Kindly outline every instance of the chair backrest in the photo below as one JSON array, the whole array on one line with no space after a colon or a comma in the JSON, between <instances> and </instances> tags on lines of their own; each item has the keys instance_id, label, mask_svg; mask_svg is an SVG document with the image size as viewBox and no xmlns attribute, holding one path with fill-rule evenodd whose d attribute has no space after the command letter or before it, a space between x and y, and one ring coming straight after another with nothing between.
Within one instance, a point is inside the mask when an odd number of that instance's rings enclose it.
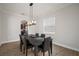
<instances>
[{"instance_id":1,"label":"chair backrest","mask_svg":"<svg viewBox=\"0 0 79 59\"><path fill-rule=\"evenodd\" d=\"M25 31L26 30L22 30L21 33L21 35L24 35Z\"/></svg>"},{"instance_id":2,"label":"chair backrest","mask_svg":"<svg viewBox=\"0 0 79 59\"><path fill-rule=\"evenodd\" d=\"M20 40L22 42L26 39L28 39L28 35L24 34L24 35L19 34Z\"/></svg>"},{"instance_id":3,"label":"chair backrest","mask_svg":"<svg viewBox=\"0 0 79 59\"><path fill-rule=\"evenodd\" d=\"M22 42L25 48L26 48L31 45L28 39L29 39L28 36L29 35L20 35L21 39Z\"/></svg>"},{"instance_id":4,"label":"chair backrest","mask_svg":"<svg viewBox=\"0 0 79 59\"><path fill-rule=\"evenodd\" d=\"M22 40L24 44L26 44L26 40L24 35L22 35Z\"/></svg>"},{"instance_id":5,"label":"chair backrest","mask_svg":"<svg viewBox=\"0 0 79 59\"><path fill-rule=\"evenodd\" d=\"M35 36L38 37L39 37L39 33L36 33Z\"/></svg>"},{"instance_id":6,"label":"chair backrest","mask_svg":"<svg viewBox=\"0 0 79 59\"><path fill-rule=\"evenodd\" d=\"M22 34L19 34L20 40L22 40L21 35Z\"/></svg>"},{"instance_id":7,"label":"chair backrest","mask_svg":"<svg viewBox=\"0 0 79 59\"><path fill-rule=\"evenodd\" d=\"M50 39L51 41L50 37L46 37L48 38L45 38L44 43L44 50L49 50L50 48L50 42L51 44Z\"/></svg>"},{"instance_id":8,"label":"chair backrest","mask_svg":"<svg viewBox=\"0 0 79 59\"><path fill-rule=\"evenodd\" d=\"M21 41L25 47L26 49L27 42L24 35L20 35Z\"/></svg>"},{"instance_id":9,"label":"chair backrest","mask_svg":"<svg viewBox=\"0 0 79 59\"><path fill-rule=\"evenodd\" d=\"M45 38L45 34L41 34L41 37Z\"/></svg>"},{"instance_id":10,"label":"chair backrest","mask_svg":"<svg viewBox=\"0 0 79 59\"><path fill-rule=\"evenodd\" d=\"M28 36L28 31L24 31L24 35Z\"/></svg>"},{"instance_id":11,"label":"chair backrest","mask_svg":"<svg viewBox=\"0 0 79 59\"><path fill-rule=\"evenodd\" d=\"M19 34L21 44L22 42L23 44L21 34Z\"/></svg>"}]
</instances>

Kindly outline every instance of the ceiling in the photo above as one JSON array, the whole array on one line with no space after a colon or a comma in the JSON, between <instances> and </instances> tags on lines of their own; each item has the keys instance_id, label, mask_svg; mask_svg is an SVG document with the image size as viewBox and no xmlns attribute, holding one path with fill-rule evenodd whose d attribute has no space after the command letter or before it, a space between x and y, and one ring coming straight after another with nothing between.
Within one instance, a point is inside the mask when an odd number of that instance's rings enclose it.
<instances>
[{"instance_id":1,"label":"ceiling","mask_svg":"<svg viewBox=\"0 0 79 59\"><path fill-rule=\"evenodd\" d=\"M54 12L58 10L71 4L72 3L34 3L33 7L33 11L34 17L39 17L37 16L42 17L48 15L49 15ZM29 16L29 12L30 6L29 8L29 3L0 3L0 5L3 9L11 12L16 13L20 15L24 15L22 16L26 15L24 16Z\"/></svg>"}]
</instances>

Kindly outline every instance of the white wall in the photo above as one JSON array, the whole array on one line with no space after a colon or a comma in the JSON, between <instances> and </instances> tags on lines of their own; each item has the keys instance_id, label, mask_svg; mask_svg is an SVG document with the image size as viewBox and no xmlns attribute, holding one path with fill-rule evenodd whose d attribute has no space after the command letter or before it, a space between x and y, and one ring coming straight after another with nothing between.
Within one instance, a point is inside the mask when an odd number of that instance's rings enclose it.
<instances>
[{"instance_id":1,"label":"white wall","mask_svg":"<svg viewBox=\"0 0 79 59\"><path fill-rule=\"evenodd\" d=\"M3 11L0 12L2 12L1 15L2 19L0 19L1 21L0 25L1 23L1 28L0 26L1 30L1 38L0 36L1 40L0 38L0 43L5 43L19 40L20 28L21 20L26 20L24 19L28 20L28 18L27 17L19 16L15 14Z\"/></svg>"},{"instance_id":2,"label":"white wall","mask_svg":"<svg viewBox=\"0 0 79 59\"><path fill-rule=\"evenodd\" d=\"M56 33L54 42L59 45L69 48L79 51L79 43L78 45L79 41L79 4L74 4L72 5L67 7L60 10L54 14L56 19Z\"/></svg>"},{"instance_id":3,"label":"white wall","mask_svg":"<svg viewBox=\"0 0 79 59\"><path fill-rule=\"evenodd\" d=\"M0 43L1 41L1 12L0 14ZM1 42L0 44L1 46Z\"/></svg>"},{"instance_id":4,"label":"white wall","mask_svg":"<svg viewBox=\"0 0 79 59\"><path fill-rule=\"evenodd\" d=\"M0 46L2 41L3 40L2 37L2 12L0 12ZM0 7L0 9L1 9L1 8Z\"/></svg>"}]
</instances>

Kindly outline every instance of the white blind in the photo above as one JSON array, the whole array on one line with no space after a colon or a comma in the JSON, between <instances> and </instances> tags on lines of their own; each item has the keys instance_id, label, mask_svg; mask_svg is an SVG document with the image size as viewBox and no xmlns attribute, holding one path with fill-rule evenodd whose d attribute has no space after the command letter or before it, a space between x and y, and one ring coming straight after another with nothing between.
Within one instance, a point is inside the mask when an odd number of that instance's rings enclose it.
<instances>
[{"instance_id":1,"label":"white blind","mask_svg":"<svg viewBox=\"0 0 79 59\"><path fill-rule=\"evenodd\" d=\"M48 18L44 20L44 25L43 23L44 27L44 32L55 32L55 17L51 17L49 18Z\"/></svg>"}]
</instances>

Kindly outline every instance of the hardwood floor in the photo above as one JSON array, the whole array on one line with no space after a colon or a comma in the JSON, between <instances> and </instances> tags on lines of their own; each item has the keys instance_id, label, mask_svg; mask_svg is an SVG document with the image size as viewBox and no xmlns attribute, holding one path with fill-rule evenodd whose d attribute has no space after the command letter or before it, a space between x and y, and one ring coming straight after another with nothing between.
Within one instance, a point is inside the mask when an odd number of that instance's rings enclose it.
<instances>
[{"instance_id":1,"label":"hardwood floor","mask_svg":"<svg viewBox=\"0 0 79 59\"><path fill-rule=\"evenodd\" d=\"M0 48L0 56L24 56L26 55L21 52L20 51L19 46L19 42L11 42L13 43L9 43L3 44ZM79 56L79 52L68 49L61 47L62 46L53 45L53 52L52 56ZM28 56L34 56L33 51L32 52L30 48L28 51ZM42 56L42 53L40 52L37 54L40 56ZM47 51L46 54L45 52L46 56L48 56Z\"/></svg>"}]
</instances>

